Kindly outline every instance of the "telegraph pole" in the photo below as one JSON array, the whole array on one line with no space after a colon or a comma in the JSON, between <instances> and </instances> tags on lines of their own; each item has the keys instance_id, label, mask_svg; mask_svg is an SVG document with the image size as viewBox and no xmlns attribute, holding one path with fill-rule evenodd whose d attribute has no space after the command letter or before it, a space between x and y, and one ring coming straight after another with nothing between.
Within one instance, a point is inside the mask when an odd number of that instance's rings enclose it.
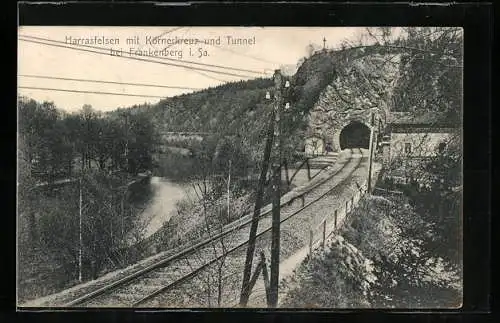
<instances>
[{"instance_id":1,"label":"telegraph pole","mask_svg":"<svg viewBox=\"0 0 500 323\"><path fill-rule=\"evenodd\" d=\"M281 179L282 141L280 122L283 105L283 78L280 70L276 70L274 75L275 89L275 99L272 116L270 121L264 154L264 161L260 176L255 209L253 214L243 278L242 291L240 297L240 306L246 306L250 293L250 279L252 266L252 262L255 248L255 242L265 180L271 157L271 149L274 148L275 152L272 161L272 176L273 190L272 213L272 233L270 275L270 283L268 303L268 307L276 307L278 302L279 265L280 247L280 205L281 193L280 189ZM284 87L289 87L290 83L287 81ZM265 96L270 99L270 94ZM275 138L273 147L273 138Z\"/></svg>"},{"instance_id":2,"label":"telegraph pole","mask_svg":"<svg viewBox=\"0 0 500 323\"><path fill-rule=\"evenodd\" d=\"M79 274L78 278L80 283L82 282L82 250L83 246L82 239L82 180L80 176L79 183L79 255L78 259L79 269Z\"/></svg>"},{"instance_id":3,"label":"telegraph pole","mask_svg":"<svg viewBox=\"0 0 500 323\"><path fill-rule=\"evenodd\" d=\"M259 218L263 200L263 196L267 173L268 171L272 145L273 140L274 122L274 111L272 111L267 132L267 136L262 165L256 196L256 200L250 230L249 239L243 276L242 288L240 296L240 306L244 307L247 304L250 293L249 284L250 282L252 265L255 248L256 236ZM269 91L266 95L266 99L270 100L270 94Z\"/></svg>"},{"instance_id":4,"label":"telegraph pole","mask_svg":"<svg viewBox=\"0 0 500 323\"><path fill-rule=\"evenodd\" d=\"M371 194L372 178L372 166L373 160L372 162L373 156L373 150L374 130L374 118L375 116L373 112L371 113L370 132L369 155L369 168L368 173L367 190L369 194Z\"/></svg>"},{"instance_id":5,"label":"telegraph pole","mask_svg":"<svg viewBox=\"0 0 500 323\"><path fill-rule=\"evenodd\" d=\"M124 150L125 164L125 168L124 170L125 174L122 173L122 178L124 178L125 186L125 190L121 198L121 213L121 240L125 243L124 226L124 212L125 210L124 205L125 201L128 191L128 185L127 187L129 168L129 151L128 147L129 141L128 135L129 131L129 118L128 112L124 111L123 116L125 119L125 145Z\"/></svg>"},{"instance_id":6,"label":"telegraph pole","mask_svg":"<svg viewBox=\"0 0 500 323\"><path fill-rule=\"evenodd\" d=\"M129 118L128 112L123 112L122 116L124 117L125 121L125 128L124 126L125 134L125 140L124 155L126 164L125 169L125 170L128 174L129 166L128 157L129 153L128 149L129 139L128 140L129 125L128 127L129 120L128 116Z\"/></svg>"},{"instance_id":7,"label":"telegraph pole","mask_svg":"<svg viewBox=\"0 0 500 323\"><path fill-rule=\"evenodd\" d=\"M232 160L229 160L229 170L228 175L227 192L227 215L228 221L230 218L230 191L231 173L231 168Z\"/></svg>"},{"instance_id":8,"label":"telegraph pole","mask_svg":"<svg viewBox=\"0 0 500 323\"><path fill-rule=\"evenodd\" d=\"M122 195L121 198L121 238L124 242L124 205L127 192L128 189L125 183L125 190Z\"/></svg>"},{"instance_id":9,"label":"telegraph pole","mask_svg":"<svg viewBox=\"0 0 500 323\"><path fill-rule=\"evenodd\" d=\"M280 252L280 205L281 193L280 189L281 181L282 139L281 132L281 111L283 108L283 92L283 82L280 70L276 70L274 75L275 87L275 103L274 107L275 117L275 129L274 133L275 139L274 149L276 150L273 162L273 190L272 213L272 232L271 253L270 276L270 293L269 298L270 302L269 307L277 307L278 299L279 270Z\"/></svg>"}]
</instances>

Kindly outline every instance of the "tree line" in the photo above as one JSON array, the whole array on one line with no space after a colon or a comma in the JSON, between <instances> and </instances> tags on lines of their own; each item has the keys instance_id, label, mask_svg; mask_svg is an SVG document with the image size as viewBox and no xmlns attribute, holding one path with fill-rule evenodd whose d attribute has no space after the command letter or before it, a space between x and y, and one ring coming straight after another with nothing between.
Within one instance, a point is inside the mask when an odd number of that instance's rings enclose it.
<instances>
[{"instance_id":1,"label":"tree line","mask_svg":"<svg viewBox=\"0 0 500 323\"><path fill-rule=\"evenodd\" d=\"M59 109L51 102L39 102L20 96L18 103L18 225L19 296L21 300L43 296L78 283L80 271L83 281L95 278L106 271L122 267L127 264L129 238L140 233L140 229L133 222L149 196L148 185L127 185L133 175L152 168L152 153L155 146L155 130L149 119L143 115L131 113L127 109L120 114L102 113L87 105L75 113L67 113ZM62 185L57 185L60 178L70 180Z\"/></svg>"},{"instance_id":2,"label":"tree line","mask_svg":"<svg viewBox=\"0 0 500 323\"><path fill-rule=\"evenodd\" d=\"M24 174L39 181L51 181L57 179L73 177L87 170L94 169L110 172L123 172L133 174L152 168L152 153L155 143L155 130L149 119L141 114L133 114L126 111L119 115L106 114L95 110L89 105L84 105L81 110L75 113L67 113L58 109L52 102L45 102L39 103L32 99L22 97L18 99L19 141L20 164Z\"/></svg>"}]
</instances>

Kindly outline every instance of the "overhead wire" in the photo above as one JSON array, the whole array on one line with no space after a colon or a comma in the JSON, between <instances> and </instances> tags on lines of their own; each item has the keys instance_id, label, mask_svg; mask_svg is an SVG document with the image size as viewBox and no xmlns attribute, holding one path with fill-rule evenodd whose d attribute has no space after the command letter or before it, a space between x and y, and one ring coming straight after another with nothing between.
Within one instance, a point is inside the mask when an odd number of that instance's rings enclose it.
<instances>
[{"instance_id":1,"label":"overhead wire","mask_svg":"<svg viewBox=\"0 0 500 323\"><path fill-rule=\"evenodd\" d=\"M45 38L33 36L25 35L20 35L20 40L33 42L36 43L40 43L51 46L74 49L75 50L79 50L112 56L134 59L140 60L144 60L132 55L128 56L112 55L108 54L111 50L111 48L107 48L96 46L87 45L79 44L69 44L66 42ZM227 70L231 70L235 71L251 73L261 75L265 74L264 72L228 66L204 63L197 62L186 60L181 63L217 68ZM193 69L193 68L209 72L226 74L240 77L245 75L232 74L213 70L211 70L201 68L197 68L187 65L183 65L170 63L170 64L162 62L154 61L154 62L180 67L189 68ZM179 62L178 60L166 57L153 57L156 59L170 61ZM95 49L109 52L107 53L97 52L95 51L85 50L84 48L88 48ZM46 42L51 42L55 44L53 44ZM70 47L75 46L77 47Z\"/></svg>"},{"instance_id":2,"label":"overhead wire","mask_svg":"<svg viewBox=\"0 0 500 323\"><path fill-rule=\"evenodd\" d=\"M114 56L118 57L140 61L159 64L164 65L178 67L198 73L199 71L203 71L213 73L241 78L248 79L254 78L256 76L245 75L226 72L193 67L188 66L169 63L135 57L129 56L131 57L123 56ZM45 45L65 48L82 51L98 54L104 55L108 55L110 54L79 48L74 48L72 47L35 41L29 40L21 39L19 40Z\"/></svg>"},{"instance_id":3,"label":"overhead wire","mask_svg":"<svg viewBox=\"0 0 500 323\"><path fill-rule=\"evenodd\" d=\"M229 80L225 80L214 77L206 74L202 72L196 71L195 71L196 73L211 79L214 80L219 81L225 83L230 82Z\"/></svg>"},{"instance_id":4,"label":"overhead wire","mask_svg":"<svg viewBox=\"0 0 500 323\"><path fill-rule=\"evenodd\" d=\"M199 70L219 74L233 76L243 78L253 78L254 76L245 75L232 73L221 71L212 70L183 65L164 62L141 58L133 56L112 56L117 57L145 62L155 63L158 64L177 67L183 68L189 70ZM20 38L19 40L44 45L65 48L80 51L109 56L112 55L102 52L100 52L82 48L79 48L57 44L53 44L41 41Z\"/></svg>"},{"instance_id":5,"label":"overhead wire","mask_svg":"<svg viewBox=\"0 0 500 323\"><path fill-rule=\"evenodd\" d=\"M94 94L113 95L124 96L139 97L160 98L165 98L168 96L158 96L152 95L124 93L113 92L93 91L80 90L66 89L56 88L38 87L24 86L20 86L17 88L24 89L40 90L53 91L66 92L77 93Z\"/></svg>"},{"instance_id":6,"label":"overhead wire","mask_svg":"<svg viewBox=\"0 0 500 323\"><path fill-rule=\"evenodd\" d=\"M201 72L197 71L192 71L207 78L221 82L226 83L231 81L229 80L225 80L211 76ZM190 27L186 28L182 36L183 37L185 37L187 33L190 29ZM164 49L172 46L175 44L171 44L164 48ZM156 36L157 38L161 36ZM162 35L164 35L163 33Z\"/></svg>"},{"instance_id":7,"label":"overhead wire","mask_svg":"<svg viewBox=\"0 0 500 323\"><path fill-rule=\"evenodd\" d=\"M84 79L52 76L30 75L18 75L23 77L52 79L85 82L102 83L126 85L176 89L201 90L201 88L197 88L140 83L122 82L98 80ZM170 64L162 62L134 57L124 57L142 61L168 65L188 69L205 77L225 83L230 81L214 77L198 71L202 70L207 72L240 77L252 77L250 76L205 69L175 64ZM111 55L106 53L88 50L82 48L58 45L59 43L66 44L68 43L40 37L25 35L21 35L20 40L28 42L83 51L103 55ZM164 98L164 96L159 96L110 92L76 90L52 88L46 88L21 86L19 88L39 90L49 90L66 92L99 94L116 95L142 97L147 97ZM191 63L195 65L200 65L232 70L247 71L255 73L266 74L261 72L219 65L201 63L188 61L185 63ZM159 35L154 37L156 39L184 27L178 27L167 31ZM76 45L80 47L87 47L102 50L109 50L111 49L101 47L85 45ZM233 53L238 54L260 60L258 58L228 50ZM173 60L173 59L164 58L160 57L160 59ZM173 46L171 44L163 49ZM57 43L56 44L48 43L49 42ZM220 47L216 46L217 48L224 49ZM260 61L266 61L262 59Z\"/></svg>"},{"instance_id":8,"label":"overhead wire","mask_svg":"<svg viewBox=\"0 0 500 323\"><path fill-rule=\"evenodd\" d=\"M151 84L139 83L120 82L110 81L95 80L81 79L71 78L57 77L34 75L19 75L17 76L32 78L42 78L62 80L76 81L85 82L90 82L103 83L125 85L140 86L155 87L177 89L200 90L203 88L196 88L176 86L171 86ZM219 81L224 83L229 82L229 80L225 80L208 75L198 71L194 71L194 72L208 78ZM170 33L184 28L185 27L177 27L179 28L174 28L154 37L155 39L163 36ZM176 44L171 44L161 49L163 50L171 47ZM184 37L190 28L186 28L182 36ZM143 46L138 47L143 49Z\"/></svg>"},{"instance_id":9,"label":"overhead wire","mask_svg":"<svg viewBox=\"0 0 500 323\"><path fill-rule=\"evenodd\" d=\"M153 37L153 39L157 39L166 35L167 34L168 34L181 29L185 27L178 27L170 30L168 30L164 32L157 36ZM171 44L167 46L164 49L168 48L174 45L175 44ZM139 49L142 49L144 46L145 45L140 45ZM190 28L187 28L184 33L183 35L184 35L188 32L186 31Z\"/></svg>"},{"instance_id":10,"label":"overhead wire","mask_svg":"<svg viewBox=\"0 0 500 323\"><path fill-rule=\"evenodd\" d=\"M178 86L173 86L156 84L142 83L121 82L90 79L72 78L41 75L21 74L17 76L31 78L51 79L58 80L63 80L80 82L97 83L124 85L136 86L147 87L153 87L173 89L201 90L203 88L197 88Z\"/></svg>"}]
</instances>

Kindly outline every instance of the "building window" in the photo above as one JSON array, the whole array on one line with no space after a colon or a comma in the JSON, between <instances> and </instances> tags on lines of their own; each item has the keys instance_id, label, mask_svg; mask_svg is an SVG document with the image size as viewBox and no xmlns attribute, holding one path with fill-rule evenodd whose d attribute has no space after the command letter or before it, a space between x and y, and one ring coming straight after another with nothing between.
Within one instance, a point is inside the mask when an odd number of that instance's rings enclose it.
<instances>
[{"instance_id":1,"label":"building window","mask_svg":"<svg viewBox=\"0 0 500 323\"><path fill-rule=\"evenodd\" d=\"M440 143L439 143L438 147L438 151L439 153L443 153L443 151L444 151L446 147L446 143L442 142Z\"/></svg>"},{"instance_id":2,"label":"building window","mask_svg":"<svg viewBox=\"0 0 500 323\"><path fill-rule=\"evenodd\" d=\"M411 143L405 143L404 150L406 154L410 154L411 152Z\"/></svg>"}]
</instances>

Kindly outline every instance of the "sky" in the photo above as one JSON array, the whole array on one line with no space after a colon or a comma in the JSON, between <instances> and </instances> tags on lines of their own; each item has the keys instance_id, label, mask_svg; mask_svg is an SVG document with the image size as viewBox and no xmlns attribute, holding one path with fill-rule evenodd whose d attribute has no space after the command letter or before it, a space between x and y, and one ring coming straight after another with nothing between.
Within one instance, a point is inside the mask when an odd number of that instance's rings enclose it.
<instances>
[{"instance_id":1,"label":"sky","mask_svg":"<svg viewBox=\"0 0 500 323\"><path fill-rule=\"evenodd\" d=\"M227 82L250 79L257 77L270 77L275 69L296 66L299 60L307 55L307 46L314 43L317 48L338 48L343 40L355 41L365 28L351 27L179 27L175 26L155 27L21 26L18 30L18 94L40 101L53 101L58 108L71 112L79 110L86 103L97 110L108 111L137 104L158 102L161 98L144 96L168 97L196 91L192 89L177 89L53 79L31 77L37 76L148 84L202 89L219 85ZM167 39L194 39L221 42L215 44L195 43L170 44ZM131 95L142 95L141 97L54 91L56 89L119 93ZM158 44L145 42L158 36L168 43ZM53 44L58 46L48 46L34 41ZM228 67L252 71L229 70ZM237 75L220 74L212 71L218 71ZM165 64L174 64L191 67L187 68ZM145 62L144 59L163 63ZM97 39L109 43L96 43ZM137 44L131 39L139 39ZM143 52L153 56L143 56ZM230 44L230 38L236 42ZM100 53L92 53L87 51L96 51ZM196 65L192 63L213 65ZM26 87L43 89L26 89Z\"/></svg>"}]
</instances>

